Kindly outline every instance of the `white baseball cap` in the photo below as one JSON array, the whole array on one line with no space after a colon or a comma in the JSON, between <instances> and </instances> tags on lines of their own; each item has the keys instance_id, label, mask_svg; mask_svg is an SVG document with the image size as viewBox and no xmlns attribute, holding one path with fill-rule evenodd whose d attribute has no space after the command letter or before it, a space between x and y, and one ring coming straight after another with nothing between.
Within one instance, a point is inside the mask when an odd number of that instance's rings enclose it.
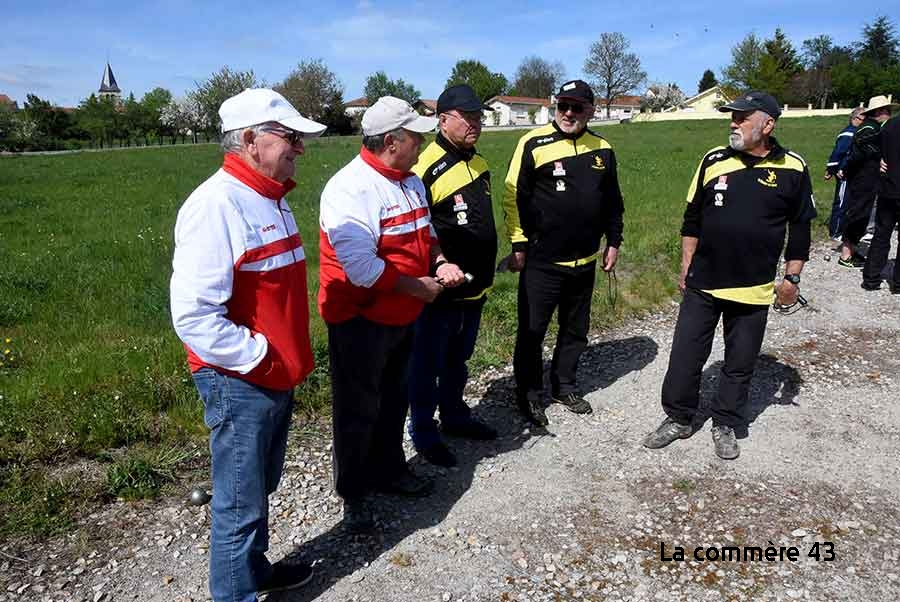
<instances>
[{"instance_id":1,"label":"white baseball cap","mask_svg":"<svg viewBox=\"0 0 900 602\"><path fill-rule=\"evenodd\" d=\"M241 129L268 122L276 122L285 127L313 137L322 134L327 126L304 117L280 94L270 89L259 88L248 89L224 101L219 110L223 132Z\"/></svg>"},{"instance_id":2,"label":"white baseball cap","mask_svg":"<svg viewBox=\"0 0 900 602\"><path fill-rule=\"evenodd\" d=\"M363 134L367 136L379 135L400 128L419 133L426 133L435 129L438 123L438 119L419 115L408 102L402 99L390 96L385 96L380 98L370 107L365 111L361 122Z\"/></svg>"}]
</instances>

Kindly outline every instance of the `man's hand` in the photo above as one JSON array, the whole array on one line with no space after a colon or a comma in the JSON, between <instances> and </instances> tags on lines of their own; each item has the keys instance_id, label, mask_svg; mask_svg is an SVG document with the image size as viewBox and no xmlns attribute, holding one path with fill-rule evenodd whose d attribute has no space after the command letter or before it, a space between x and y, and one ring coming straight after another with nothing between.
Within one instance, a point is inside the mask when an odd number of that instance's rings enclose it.
<instances>
[{"instance_id":1,"label":"man's hand","mask_svg":"<svg viewBox=\"0 0 900 602\"><path fill-rule=\"evenodd\" d=\"M441 285L448 288L452 288L464 283L465 281L465 275L458 265L450 263L444 263L437 268L435 280Z\"/></svg>"},{"instance_id":2,"label":"man's hand","mask_svg":"<svg viewBox=\"0 0 900 602\"><path fill-rule=\"evenodd\" d=\"M824 180L829 180L832 178L832 174L830 172L826 171L824 175Z\"/></svg>"},{"instance_id":3,"label":"man's hand","mask_svg":"<svg viewBox=\"0 0 900 602\"><path fill-rule=\"evenodd\" d=\"M887 162L883 159L881 159L880 164L880 172L884 174L885 173L887 173L888 167Z\"/></svg>"},{"instance_id":4,"label":"man's hand","mask_svg":"<svg viewBox=\"0 0 900 602\"><path fill-rule=\"evenodd\" d=\"M782 280L780 284L776 288L776 299L777 303L783 306L790 306L797 302L799 291L799 287L786 280Z\"/></svg>"},{"instance_id":5,"label":"man's hand","mask_svg":"<svg viewBox=\"0 0 900 602\"><path fill-rule=\"evenodd\" d=\"M683 295L686 290L686 280L688 269L688 265L682 268L679 276L678 285L679 290Z\"/></svg>"},{"instance_id":6,"label":"man's hand","mask_svg":"<svg viewBox=\"0 0 900 602\"><path fill-rule=\"evenodd\" d=\"M837 179L842 180L846 179L845 178L843 170L839 170L836 174Z\"/></svg>"},{"instance_id":7,"label":"man's hand","mask_svg":"<svg viewBox=\"0 0 900 602\"><path fill-rule=\"evenodd\" d=\"M526 256L526 252L522 251L511 253L508 264L510 272L520 272L524 268L525 264Z\"/></svg>"},{"instance_id":8,"label":"man's hand","mask_svg":"<svg viewBox=\"0 0 900 602\"><path fill-rule=\"evenodd\" d=\"M417 278L420 285L416 287L416 291L411 295L427 303L431 303L445 288L433 278L429 276Z\"/></svg>"},{"instance_id":9,"label":"man's hand","mask_svg":"<svg viewBox=\"0 0 900 602\"><path fill-rule=\"evenodd\" d=\"M618 253L619 251L617 247L607 247L604 252L603 257L603 263L602 267L603 271L607 272L611 272L614 268L617 261Z\"/></svg>"}]
</instances>

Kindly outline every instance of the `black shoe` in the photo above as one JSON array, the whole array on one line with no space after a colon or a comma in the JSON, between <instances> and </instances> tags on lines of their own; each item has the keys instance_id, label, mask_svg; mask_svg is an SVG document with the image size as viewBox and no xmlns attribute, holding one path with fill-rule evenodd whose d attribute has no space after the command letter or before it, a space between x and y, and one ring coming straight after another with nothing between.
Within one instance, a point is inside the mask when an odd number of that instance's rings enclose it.
<instances>
[{"instance_id":1,"label":"black shoe","mask_svg":"<svg viewBox=\"0 0 900 602\"><path fill-rule=\"evenodd\" d=\"M433 484L430 480L418 477L408 470L406 470L387 482L376 484L377 489L384 493L416 498L428 496L431 492L433 488Z\"/></svg>"},{"instance_id":2,"label":"black shoe","mask_svg":"<svg viewBox=\"0 0 900 602\"><path fill-rule=\"evenodd\" d=\"M417 452L424 457L431 464L448 468L453 467L457 465L457 460L455 456L441 441Z\"/></svg>"},{"instance_id":3,"label":"black shoe","mask_svg":"<svg viewBox=\"0 0 900 602\"><path fill-rule=\"evenodd\" d=\"M569 393L564 395L553 395L552 398L554 402L559 403L567 407L572 412L578 414L591 414L593 410L589 402L588 402L583 398L573 393Z\"/></svg>"},{"instance_id":4,"label":"black shoe","mask_svg":"<svg viewBox=\"0 0 900 602\"><path fill-rule=\"evenodd\" d=\"M313 571L311 565L299 562L291 563L280 561L272 565L273 570L269 578L257 591L258 594L264 594L274 592L294 589L302 586L306 584L312 579Z\"/></svg>"},{"instance_id":5,"label":"black shoe","mask_svg":"<svg viewBox=\"0 0 900 602\"><path fill-rule=\"evenodd\" d=\"M875 291L880 290L881 286L880 283L872 284L867 283L863 281L860 285L862 289L866 290L867 291Z\"/></svg>"},{"instance_id":6,"label":"black shoe","mask_svg":"<svg viewBox=\"0 0 900 602\"><path fill-rule=\"evenodd\" d=\"M442 423L441 427L444 434L451 436L465 438L476 440L493 440L497 438L497 430L480 421L475 419L470 419L460 424L446 425Z\"/></svg>"},{"instance_id":7,"label":"black shoe","mask_svg":"<svg viewBox=\"0 0 900 602\"><path fill-rule=\"evenodd\" d=\"M839 258L838 262L837 262L839 266L854 269L862 269L865 264L865 260L860 258L856 256L851 256L849 259Z\"/></svg>"},{"instance_id":8,"label":"black shoe","mask_svg":"<svg viewBox=\"0 0 900 602\"><path fill-rule=\"evenodd\" d=\"M526 394L517 394L517 404L524 417L537 426L547 426L549 421L540 402L540 394L536 392L530 392Z\"/></svg>"},{"instance_id":9,"label":"black shoe","mask_svg":"<svg viewBox=\"0 0 900 602\"><path fill-rule=\"evenodd\" d=\"M342 524L349 533L360 534L370 533L375 529L375 524L373 516L364 499L345 499L343 505L343 515Z\"/></svg>"},{"instance_id":10,"label":"black shoe","mask_svg":"<svg viewBox=\"0 0 900 602\"><path fill-rule=\"evenodd\" d=\"M660 449L679 439L686 439L692 436L693 432L692 424L685 425L680 423L669 417L667 417L655 430L647 435L642 442L644 446L651 449Z\"/></svg>"}]
</instances>

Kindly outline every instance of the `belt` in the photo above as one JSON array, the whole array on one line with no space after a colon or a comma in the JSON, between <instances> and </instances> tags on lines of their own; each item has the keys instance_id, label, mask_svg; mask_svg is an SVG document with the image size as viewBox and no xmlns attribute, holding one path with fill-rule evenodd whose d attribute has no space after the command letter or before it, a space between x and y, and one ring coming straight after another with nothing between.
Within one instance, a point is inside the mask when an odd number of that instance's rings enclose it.
<instances>
[{"instance_id":1,"label":"belt","mask_svg":"<svg viewBox=\"0 0 900 602\"><path fill-rule=\"evenodd\" d=\"M598 251L586 257L577 259L572 261L558 262L553 262L557 265L568 267L576 267L587 264L594 261L601 255L601 251Z\"/></svg>"}]
</instances>

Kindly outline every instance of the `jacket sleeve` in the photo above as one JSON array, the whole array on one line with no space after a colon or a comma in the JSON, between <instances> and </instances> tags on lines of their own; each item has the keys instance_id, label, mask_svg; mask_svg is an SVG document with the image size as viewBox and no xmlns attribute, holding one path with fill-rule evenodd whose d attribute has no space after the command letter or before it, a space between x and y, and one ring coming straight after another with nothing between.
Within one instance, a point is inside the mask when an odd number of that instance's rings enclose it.
<instances>
[{"instance_id":1,"label":"jacket sleeve","mask_svg":"<svg viewBox=\"0 0 900 602\"><path fill-rule=\"evenodd\" d=\"M533 160L530 153L525 152L525 136L518 143L509 165L505 182L505 189L502 203L507 233L514 251L524 251L527 246L528 238L522 224L522 209L526 207L531 203L533 191Z\"/></svg>"},{"instance_id":2,"label":"jacket sleeve","mask_svg":"<svg viewBox=\"0 0 900 602\"><path fill-rule=\"evenodd\" d=\"M617 172L617 162L615 153L611 150L607 177L605 183L606 190L604 191L603 200L606 205L606 231L605 231L607 246L618 248L622 244L624 203L619 184Z\"/></svg>"},{"instance_id":3,"label":"jacket sleeve","mask_svg":"<svg viewBox=\"0 0 900 602\"><path fill-rule=\"evenodd\" d=\"M705 157L698 166L690 185L687 196L687 204L683 216L683 221L680 234L684 237L690 237L699 238L702 230L702 217L703 191L704 185L703 180L705 173Z\"/></svg>"},{"instance_id":4,"label":"jacket sleeve","mask_svg":"<svg viewBox=\"0 0 900 602\"><path fill-rule=\"evenodd\" d=\"M788 238L785 250L785 260L808 260L811 241L811 223L817 214L811 181L807 167L804 167L797 193L794 199L794 210L788 224Z\"/></svg>"},{"instance_id":5,"label":"jacket sleeve","mask_svg":"<svg viewBox=\"0 0 900 602\"><path fill-rule=\"evenodd\" d=\"M826 171L833 176L839 171L845 169L852 141L852 133L845 131L840 133L836 140L834 148L826 164Z\"/></svg>"},{"instance_id":6,"label":"jacket sleeve","mask_svg":"<svg viewBox=\"0 0 900 602\"><path fill-rule=\"evenodd\" d=\"M349 185L332 179L323 190L320 201L320 227L326 235L349 281L356 286L390 291L399 276L399 272L377 255L377 247L380 236L380 217L370 208L366 198L367 192L362 187Z\"/></svg>"},{"instance_id":7,"label":"jacket sleeve","mask_svg":"<svg viewBox=\"0 0 900 602\"><path fill-rule=\"evenodd\" d=\"M243 253L243 220L228 202L221 199L191 197L179 212L175 228L175 248L173 260L173 272L170 282L170 305L174 329L180 339L203 361L222 368L244 374L248 373L260 363L267 354L268 342L262 333L253 333L247 327L236 324L228 319L226 304L232 296L235 263Z\"/></svg>"}]
</instances>

